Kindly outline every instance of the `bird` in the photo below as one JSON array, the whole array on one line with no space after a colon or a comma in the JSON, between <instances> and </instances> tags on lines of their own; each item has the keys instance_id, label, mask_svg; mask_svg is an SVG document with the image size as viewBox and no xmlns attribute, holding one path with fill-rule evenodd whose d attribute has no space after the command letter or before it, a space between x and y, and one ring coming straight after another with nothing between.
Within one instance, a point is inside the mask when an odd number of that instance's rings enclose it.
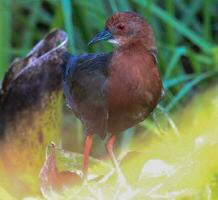
<instances>
[{"instance_id":1,"label":"bird","mask_svg":"<svg viewBox=\"0 0 218 200\"><path fill-rule=\"evenodd\" d=\"M113 45L113 51L108 53L85 53L77 55L73 55L67 51L62 55L63 64L61 65L63 81L63 88L67 103L77 118L79 118L84 126L85 134L83 152L83 171L84 177L87 173L89 162L89 157L92 146L93 138L93 134L97 134L103 139L108 138L106 144L106 149L116 168L118 164L113 151L113 147L118 134L135 125L143 121L155 108L158 103L161 96L162 84L160 73L157 66L157 50L153 31L151 27L145 19L137 13L130 11L125 12L116 12L106 20L105 26L103 31L95 35L88 45L92 45L102 41L107 41Z\"/></svg>"}]
</instances>

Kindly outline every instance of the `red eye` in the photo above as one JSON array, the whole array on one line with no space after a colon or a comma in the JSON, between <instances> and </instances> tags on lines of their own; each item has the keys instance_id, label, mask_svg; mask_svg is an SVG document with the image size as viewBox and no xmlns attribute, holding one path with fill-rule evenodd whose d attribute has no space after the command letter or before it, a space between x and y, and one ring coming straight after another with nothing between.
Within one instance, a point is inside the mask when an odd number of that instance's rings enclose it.
<instances>
[{"instance_id":1,"label":"red eye","mask_svg":"<svg viewBox=\"0 0 218 200\"><path fill-rule=\"evenodd\" d=\"M124 24L118 24L117 27L117 29L122 30L125 28Z\"/></svg>"}]
</instances>

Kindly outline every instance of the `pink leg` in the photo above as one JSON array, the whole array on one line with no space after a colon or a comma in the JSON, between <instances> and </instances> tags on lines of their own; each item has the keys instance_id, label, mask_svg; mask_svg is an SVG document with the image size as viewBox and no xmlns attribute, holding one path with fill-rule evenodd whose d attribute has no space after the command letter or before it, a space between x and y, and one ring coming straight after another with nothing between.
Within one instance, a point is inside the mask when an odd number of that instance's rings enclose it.
<instances>
[{"instance_id":1,"label":"pink leg","mask_svg":"<svg viewBox=\"0 0 218 200\"><path fill-rule=\"evenodd\" d=\"M108 140L106 146L106 148L112 161L115 166L116 169L120 168L119 167L118 163L115 157L113 150L113 146L115 142L116 139L116 135L112 134L110 138Z\"/></svg>"},{"instance_id":2,"label":"pink leg","mask_svg":"<svg viewBox=\"0 0 218 200\"><path fill-rule=\"evenodd\" d=\"M119 181L125 184L126 184L126 182L125 177L124 177L122 172L119 166L119 164L116 158L115 157L113 150L113 146L115 142L116 138L116 135L112 134L108 141L107 140L106 148L112 161L114 165L118 175Z\"/></svg>"},{"instance_id":3,"label":"pink leg","mask_svg":"<svg viewBox=\"0 0 218 200\"><path fill-rule=\"evenodd\" d=\"M92 134L87 134L85 138L84 146L83 157L83 176L85 177L87 173L89 162L89 155L91 150L92 144Z\"/></svg>"},{"instance_id":4,"label":"pink leg","mask_svg":"<svg viewBox=\"0 0 218 200\"><path fill-rule=\"evenodd\" d=\"M116 135L112 134L112 135L108 140L106 146L108 152L111 158L113 157L113 146L115 142L116 139Z\"/></svg>"},{"instance_id":5,"label":"pink leg","mask_svg":"<svg viewBox=\"0 0 218 200\"><path fill-rule=\"evenodd\" d=\"M117 173L118 177L118 181L119 181L121 185L129 189L129 187L123 174L120 168L119 163L118 163L113 151L113 146L115 142L116 138L116 135L112 134L108 141L107 142L106 147L112 161L115 167L115 169Z\"/></svg>"}]
</instances>

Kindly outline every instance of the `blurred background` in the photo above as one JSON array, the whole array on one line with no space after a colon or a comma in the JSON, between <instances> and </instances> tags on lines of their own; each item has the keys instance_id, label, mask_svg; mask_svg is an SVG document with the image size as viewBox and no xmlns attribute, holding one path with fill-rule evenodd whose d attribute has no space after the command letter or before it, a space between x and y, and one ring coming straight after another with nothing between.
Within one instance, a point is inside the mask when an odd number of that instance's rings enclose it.
<instances>
[{"instance_id":1,"label":"blurred background","mask_svg":"<svg viewBox=\"0 0 218 200\"><path fill-rule=\"evenodd\" d=\"M13 59L25 56L36 43L41 40L44 35L54 28L59 28L65 30L69 36L69 49L72 53L77 54L84 52L95 52L112 51L112 46L105 42L89 47L87 45L91 38L103 28L106 19L116 11L125 11L129 10L134 11L145 17L149 22L153 28L156 38L158 50L158 64L164 84L165 94L160 103L160 109L156 109L153 116L149 119L121 135L117 145L123 149L127 149L131 138L136 134L141 133L139 137L146 137L148 142L150 137L159 137L159 135L164 133L165 126L171 125L176 131L177 124L173 124L173 113L179 113L186 103L200 90L206 90L213 85L217 84L218 56L218 0L108 0L14 0L1 0L0 5L0 81L3 79L4 75ZM82 152L83 131L80 122L74 118L72 114L67 107L63 104L64 110L62 130L62 141L64 148L78 152ZM95 156L100 156L105 153L102 147L104 145L97 136L94 142L99 145L94 145L94 151ZM154 132L158 134L148 134ZM160 127L160 121L163 122Z\"/></svg>"}]
</instances>

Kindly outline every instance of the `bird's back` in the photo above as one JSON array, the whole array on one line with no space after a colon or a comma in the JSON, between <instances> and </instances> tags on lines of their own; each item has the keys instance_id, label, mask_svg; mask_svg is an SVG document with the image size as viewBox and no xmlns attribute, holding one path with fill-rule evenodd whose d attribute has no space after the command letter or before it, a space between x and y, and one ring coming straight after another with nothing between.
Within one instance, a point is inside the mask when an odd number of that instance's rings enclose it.
<instances>
[{"instance_id":1,"label":"bird's back","mask_svg":"<svg viewBox=\"0 0 218 200\"><path fill-rule=\"evenodd\" d=\"M66 52L63 56L64 63L62 66L64 92L67 100L68 104L78 118L82 121L86 128L87 132L96 133L102 137L104 137L106 133L107 129L107 115L108 117L107 108L107 104L103 90L104 90L104 86L107 76L107 69L111 59L113 53L89 54L82 54L78 56L74 56Z\"/></svg>"}]
</instances>

